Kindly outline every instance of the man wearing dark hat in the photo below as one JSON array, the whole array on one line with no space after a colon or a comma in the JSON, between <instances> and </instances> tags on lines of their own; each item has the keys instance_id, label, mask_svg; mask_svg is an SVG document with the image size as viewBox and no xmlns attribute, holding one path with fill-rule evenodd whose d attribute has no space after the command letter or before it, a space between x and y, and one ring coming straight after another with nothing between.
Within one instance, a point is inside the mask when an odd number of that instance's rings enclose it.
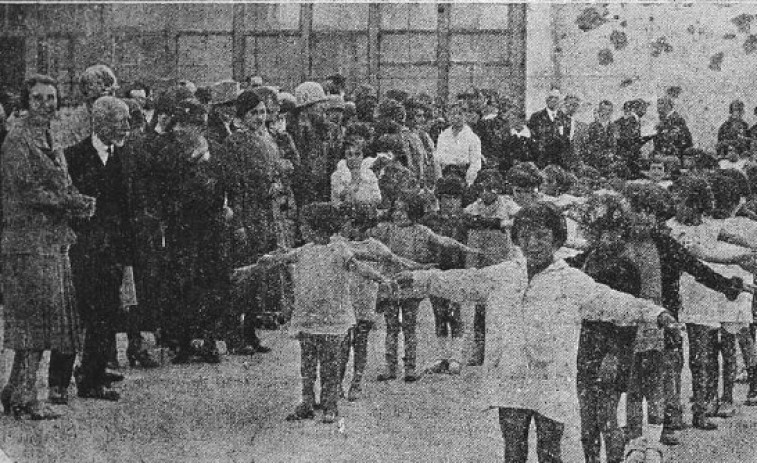
<instances>
[{"instance_id":1,"label":"man wearing dark hat","mask_svg":"<svg viewBox=\"0 0 757 463\"><path fill-rule=\"evenodd\" d=\"M217 143L222 144L229 135L238 129L234 123L235 105L237 97L241 92L240 84L231 80L218 81L210 87L211 96L211 111L208 118L208 134L210 139Z\"/></svg>"}]
</instances>

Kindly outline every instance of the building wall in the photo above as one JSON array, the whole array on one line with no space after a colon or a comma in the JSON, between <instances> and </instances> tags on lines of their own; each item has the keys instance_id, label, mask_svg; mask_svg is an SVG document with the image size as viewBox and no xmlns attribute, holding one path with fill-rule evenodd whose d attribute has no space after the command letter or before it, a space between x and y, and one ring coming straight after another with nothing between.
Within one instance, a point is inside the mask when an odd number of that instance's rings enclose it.
<instances>
[{"instance_id":1,"label":"building wall","mask_svg":"<svg viewBox=\"0 0 757 463\"><path fill-rule=\"evenodd\" d=\"M283 2L276 4L67 4L23 5L23 18L9 14L10 5L0 5L0 13L8 26L0 35L18 35L26 38L27 71L37 70L53 74L63 82L63 93L76 98L76 76L89 65L100 62L111 65L124 84L139 79L160 87L167 86L181 78L187 78L202 86L221 79L257 74L267 81L291 89L305 78L320 79L337 72L346 76L351 85L369 81L384 91L397 88L439 96L457 93L472 85L495 89L521 100L525 92L525 21L523 5L490 4L395 3L374 5L366 3L328 3L304 4ZM449 27L440 32L439 26L447 14Z\"/></svg>"},{"instance_id":2,"label":"building wall","mask_svg":"<svg viewBox=\"0 0 757 463\"><path fill-rule=\"evenodd\" d=\"M584 99L581 118L591 121L593 109L602 98L615 102L617 116L624 101L639 97L651 100L666 94L676 97L676 108L687 120L696 144L706 148L714 148L718 126L728 117L728 104L737 97L746 103L748 121L755 122L752 110L757 104L751 88L757 77L757 35L757 17L751 4L741 4L672 2L663 4L658 3L562 4L532 4L528 6L527 99L526 105L529 113L544 106L544 97L552 86L558 87L565 93L576 93ZM651 106L649 116L656 117L655 107ZM749 27L755 22L755 31Z\"/></svg>"}]
</instances>

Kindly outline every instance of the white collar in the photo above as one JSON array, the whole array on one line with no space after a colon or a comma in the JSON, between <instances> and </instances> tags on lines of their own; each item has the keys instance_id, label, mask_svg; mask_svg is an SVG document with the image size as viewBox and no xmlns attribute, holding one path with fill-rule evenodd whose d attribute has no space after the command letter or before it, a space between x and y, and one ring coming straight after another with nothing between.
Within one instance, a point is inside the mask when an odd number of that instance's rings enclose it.
<instances>
[{"instance_id":1,"label":"white collar","mask_svg":"<svg viewBox=\"0 0 757 463\"><path fill-rule=\"evenodd\" d=\"M113 145L107 145L102 142L97 135L93 133L92 138L92 145L96 150L99 157L105 166L111 154L111 150L113 147Z\"/></svg>"},{"instance_id":2,"label":"white collar","mask_svg":"<svg viewBox=\"0 0 757 463\"><path fill-rule=\"evenodd\" d=\"M529 129L525 124L520 131L516 131L515 128L511 129L511 134L515 135L519 137L529 138L531 137L531 133Z\"/></svg>"},{"instance_id":3,"label":"white collar","mask_svg":"<svg viewBox=\"0 0 757 463\"><path fill-rule=\"evenodd\" d=\"M545 107L545 108L550 119L554 120L555 119L557 114L557 110L552 110L547 107Z\"/></svg>"}]
</instances>

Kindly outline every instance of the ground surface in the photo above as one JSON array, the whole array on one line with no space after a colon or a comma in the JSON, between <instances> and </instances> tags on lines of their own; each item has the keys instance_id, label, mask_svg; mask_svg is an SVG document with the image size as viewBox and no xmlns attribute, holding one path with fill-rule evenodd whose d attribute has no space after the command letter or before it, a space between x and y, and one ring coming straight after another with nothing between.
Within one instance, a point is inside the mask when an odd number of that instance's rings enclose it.
<instances>
[{"instance_id":1,"label":"ground surface","mask_svg":"<svg viewBox=\"0 0 757 463\"><path fill-rule=\"evenodd\" d=\"M299 346L281 332L263 332L265 342L274 349L270 354L247 357L227 356L221 365L165 366L156 370L122 369L128 378L119 386L124 399L116 404L73 399L69 408L60 408L66 417L54 422L17 421L8 417L0 417L0 447L13 461L24 462L366 462L502 462L502 443L495 416L474 405L479 368L466 368L461 376L427 376L412 386L403 382L377 383L374 378L381 366L383 326L372 334L364 399L355 403L340 402L340 412L344 420L344 433L336 426L313 421L287 423L283 419L299 399ZM692 463L757 463L757 408L742 407L736 417L719 421L720 430L708 433L689 429L680 433L683 444L669 452L669 461ZM421 327L419 353L422 363L433 359L432 327L430 309L424 305L419 318ZM745 386L739 385L735 395L741 402L745 395ZM566 463L581 462L580 457L566 455ZM691 394L686 371L684 398Z\"/></svg>"}]
</instances>

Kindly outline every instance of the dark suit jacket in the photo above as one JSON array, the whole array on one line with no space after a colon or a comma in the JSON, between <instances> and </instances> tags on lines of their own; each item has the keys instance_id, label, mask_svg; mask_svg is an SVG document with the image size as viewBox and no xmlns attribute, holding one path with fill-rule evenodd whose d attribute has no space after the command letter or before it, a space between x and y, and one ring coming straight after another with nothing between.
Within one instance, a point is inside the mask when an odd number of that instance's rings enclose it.
<instances>
[{"instance_id":1,"label":"dark suit jacket","mask_svg":"<svg viewBox=\"0 0 757 463\"><path fill-rule=\"evenodd\" d=\"M663 155L673 155L680 158L685 150L693 145L692 137L684 119L675 111L670 114L661 120L658 126L657 134L654 140L654 150Z\"/></svg>"},{"instance_id":2,"label":"dark suit jacket","mask_svg":"<svg viewBox=\"0 0 757 463\"><path fill-rule=\"evenodd\" d=\"M115 148L114 153L104 166L92 142L91 136L64 151L73 184L81 192L96 199L95 214L89 220L77 220L72 225L77 235L77 242L70 248L71 263L79 307L84 318L90 320L97 319L117 323L120 304L119 292L122 276L122 265L132 265L134 252L134 238L128 184L122 161L123 149Z\"/></svg>"},{"instance_id":3,"label":"dark suit jacket","mask_svg":"<svg viewBox=\"0 0 757 463\"><path fill-rule=\"evenodd\" d=\"M532 114L527 124L532 133L533 138L537 149L537 166L542 168L550 164L555 164L568 169L568 161L570 145L569 140L569 135L570 125L566 117L563 113L558 111L554 121L551 120L545 108ZM560 127L562 127L562 135L560 132Z\"/></svg>"}]
</instances>

